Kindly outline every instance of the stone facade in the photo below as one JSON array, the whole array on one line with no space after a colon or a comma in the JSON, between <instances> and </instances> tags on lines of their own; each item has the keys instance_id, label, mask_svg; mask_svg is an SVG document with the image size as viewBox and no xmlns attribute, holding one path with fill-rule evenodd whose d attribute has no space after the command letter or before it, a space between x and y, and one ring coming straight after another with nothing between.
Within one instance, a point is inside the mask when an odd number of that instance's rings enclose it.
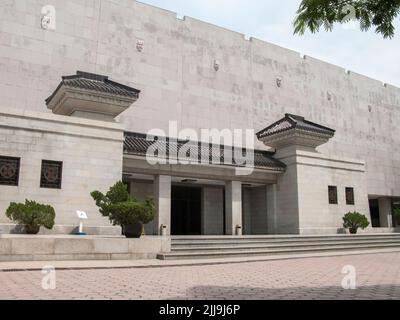
<instances>
[{"instance_id":1,"label":"stone facade","mask_svg":"<svg viewBox=\"0 0 400 320\"><path fill-rule=\"evenodd\" d=\"M89 193L95 190L107 190L110 185L121 179L122 171L122 157L123 135L122 127L118 124L40 113L33 111L1 108L0 113L0 155L14 156L21 158L19 181L18 186L0 186L0 224L9 222L4 213L10 202L22 202L26 199L52 204L56 211L56 225L76 227L79 223L75 210L87 211L88 217L87 226L108 226L108 221L100 215ZM40 188L41 160L63 161L62 183L61 189Z\"/></svg>"},{"instance_id":2,"label":"stone facade","mask_svg":"<svg viewBox=\"0 0 400 320\"><path fill-rule=\"evenodd\" d=\"M276 233L295 233L305 234L326 233L331 234L341 232L342 220L344 213L357 211L369 214L368 199L366 185L365 162L350 159L327 157L315 152L306 151L299 147L293 146L279 151L276 156L288 165L286 173L280 177L275 190L271 190L271 200L276 206L270 211L277 213L271 216L270 231ZM328 186L335 186L337 190L337 204L329 204ZM354 205L347 205L345 191L346 187L354 188Z\"/></svg>"},{"instance_id":3,"label":"stone facade","mask_svg":"<svg viewBox=\"0 0 400 320\"><path fill-rule=\"evenodd\" d=\"M11 0L3 4L0 13L0 98L1 123L0 150L4 155L21 157L21 184L19 188L0 187L0 213L11 200L20 201L28 197L53 203L59 213L57 224L73 224L74 210L86 208L90 215L90 225L108 225L100 216L87 194L94 189L105 191L126 172L152 175L152 191L134 190L134 194L155 195L159 213L154 225L146 227L150 233L159 234L161 224L170 224L170 200L171 176L187 178L220 180L225 187L225 233L234 234L236 226L245 223L244 229L261 234L266 227L269 233L303 233L338 232L343 214L349 210L358 210L369 214L368 197L378 198L383 213L382 227L391 227L390 197L400 197L400 132L396 122L400 117L400 89L307 56L302 58L299 53L253 38L247 40L243 35L187 17L178 20L175 13L130 0L53 1L49 4L55 8L55 30L43 29L41 24L43 1ZM233 168L153 166L131 155L123 155L123 130L144 133L153 128L168 130L168 121L177 121L179 128L253 129L257 131L288 113L301 115L310 120L337 130L335 137L317 149L320 153L301 149L278 150L277 157L288 165L285 173L258 171L249 177L233 177ZM78 70L102 74L141 91L141 96L133 106L116 118L120 124L51 115L44 102L59 83L60 76L74 74ZM65 162L62 197L59 190L41 190L38 186L40 163L44 159ZM345 187L355 188L355 206L343 204ZM331 184L337 187L339 203L334 206L328 204L328 188ZM221 222L211 219L203 211L203 230L211 220L208 232L214 233ZM261 189L247 195L238 191L248 182ZM205 208L213 196L209 190L203 190L203 201ZM266 146L255 137L256 148L266 150ZM251 205L239 205L249 199ZM1 213L0 222L7 223Z\"/></svg>"}]
</instances>

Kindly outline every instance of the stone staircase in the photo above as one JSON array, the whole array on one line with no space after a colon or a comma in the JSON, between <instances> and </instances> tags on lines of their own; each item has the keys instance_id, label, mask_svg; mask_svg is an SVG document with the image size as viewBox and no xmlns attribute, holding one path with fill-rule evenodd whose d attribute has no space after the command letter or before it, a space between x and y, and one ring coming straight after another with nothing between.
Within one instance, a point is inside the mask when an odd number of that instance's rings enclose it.
<instances>
[{"instance_id":1,"label":"stone staircase","mask_svg":"<svg viewBox=\"0 0 400 320\"><path fill-rule=\"evenodd\" d=\"M157 258L163 260L180 260L234 258L261 257L276 255L285 255L308 254L331 253L346 252L347 254L364 252L367 253L373 251L400 251L400 234L363 234L359 235L340 235L318 236L245 236L241 237L233 236L173 236L171 244L171 253L159 253Z\"/></svg>"}]
</instances>

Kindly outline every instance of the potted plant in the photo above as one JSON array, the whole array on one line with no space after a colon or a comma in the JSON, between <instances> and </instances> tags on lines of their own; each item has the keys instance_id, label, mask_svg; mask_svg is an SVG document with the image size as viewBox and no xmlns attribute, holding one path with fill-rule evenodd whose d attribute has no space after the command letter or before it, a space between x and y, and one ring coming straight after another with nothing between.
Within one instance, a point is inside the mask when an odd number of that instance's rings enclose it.
<instances>
[{"instance_id":1,"label":"potted plant","mask_svg":"<svg viewBox=\"0 0 400 320\"><path fill-rule=\"evenodd\" d=\"M127 238L139 238L144 232L144 225L152 221L155 215L155 208L153 200L149 198L142 202L130 196L126 185L121 181L110 188L108 192L105 195L99 191L93 191L91 194L92 198L96 201L96 205L100 208L99 210L102 215L109 218L110 222L114 225L121 225L123 233Z\"/></svg>"},{"instance_id":2,"label":"potted plant","mask_svg":"<svg viewBox=\"0 0 400 320\"><path fill-rule=\"evenodd\" d=\"M357 212L348 212L343 218L343 227L347 229L349 229L350 234L356 234L359 228L363 229L363 230L367 228L370 224L366 216Z\"/></svg>"},{"instance_id":3,"label":"potted plant","mask_svg":"<svg viewBox=\"0 0 400 320\"><path fill-rule=\"evenodd\" d=\"M36 234L40 231L40 227L42 226L48 229L52 229L54 225L55 221L55 211L53 207L49 205L40 204L34 201L25 200L25 203L11 203L6 212L6 216L11 220L16 222L24 227L24 232L28 234Z\"/></svg>"},{"instance_id":4,"label":"potted plant","mask_svg":"<svg viewBox=\"0 0 400 320\"><path fill-rule=\"evenodd\" d=\"M396 224L396 226L400 226L400 209L399 207L395 207L393 210L393 217Z\"/></svg>"}]
</instances>

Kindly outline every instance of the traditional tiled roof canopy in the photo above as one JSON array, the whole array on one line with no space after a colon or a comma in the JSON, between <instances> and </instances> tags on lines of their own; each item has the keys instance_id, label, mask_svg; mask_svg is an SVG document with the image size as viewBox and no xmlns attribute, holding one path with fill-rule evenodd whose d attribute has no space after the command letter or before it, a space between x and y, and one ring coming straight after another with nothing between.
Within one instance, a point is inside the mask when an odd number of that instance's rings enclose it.
<instances>
[{"instance_id":1,"label":"traditional tiled roof canopy","mask_svg":"<svg viewBox=\"0 0 400 320\"><path fill-rule=\"evenodd\" d=\"M269 126L265 129L256 134L258 138L262 138L266 136L270 136L279 133L289 130L297 128L298 129L330 135L333 137L335 133L335 130L328 128L307 120L303 117L295 115L290 114L286 114L285 117L280 120Z\"/></svg>"},{"instance_id":2,"label":"traditional tiled roof canopy","mask_svg":"<svg viewBox=\"0 0 400 320\"><path fill-rule=\"evenodd\" d=\"M268 146L277 147L290 144L296 144L306 145L311 147L315 147L324 143L334 136L335 130L307 120L303 117L298 115L286 114L285 117L279 120L258 133L257 134L258 139L262 141Z\"/></svg>"},{"instance_id":3,"label":"traditional tiled roof canopy","mask_svg":"<svg viewBox=\"0 0 400 320\"><path fill-rule=\"evenodd\" d=\"M204 164L217 164L222 165L245 166L247 165L237 164L233 158L233 163L230 163L224 159L224 153L226 148L230 148L233 155L235 151L240 153L240 149L229 146L212 144L193 141L180 141L171 138L147 139L146 135L138 133L125 133L124 153L126 154L146 157L149 148L157 149L163 155L158 155L160 158L165 156L169 159L176 159L176 156L183 147L186 152L188 146L190 145L198 148L199 152L198 154L191 154L188 151L184 160L188 160L193 163ZM254 150L248 150L242 149L242 155L246 154L250 156L254 155L254 167L264 169L268 169L278 171L284 171L287 166L278 160L273 158L273 152ZM206 154L203 150L207 150Z\"/></svg>"},{"instance_id":4,"label":"traditional tiled roof canopy","mask_svg":"<svg viewBox=\"0 0 400 320\"><path fill-rule=\"evenodd\" d=\"M58 87L50 97L45 100L47 104L55 96L57 92L60 88L62 86L87 90L104 93L135 98L138 98L140 91L138 90L121 84L110 80L108 76L105 76L81 71L77 71L76 75L68 76L63 76L61 82Z\"/></svg>"},{"instance_id":5,"label":"traditional tiled roof canopy","mask_svg":"<svg viewBox=\"0 0 400 320\"><path fill-rule=\"evenodd\" d=\"M70 115L76 112L83 112L105 114L114 117L122 112L138 99L140 91L134 88L112 81L106 76L79 71L75 75L67 76L63 76L61 82L51 96L45 100L48 108L53 110L54 113L65 115Z\"/></svg>"}]
</instances>

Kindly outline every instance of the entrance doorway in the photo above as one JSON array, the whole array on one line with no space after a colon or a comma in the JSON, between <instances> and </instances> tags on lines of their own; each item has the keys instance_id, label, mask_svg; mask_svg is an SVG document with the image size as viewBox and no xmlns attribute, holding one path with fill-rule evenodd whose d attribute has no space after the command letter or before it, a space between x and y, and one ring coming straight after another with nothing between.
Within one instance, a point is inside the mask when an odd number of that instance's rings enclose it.
<instances>
[{"instance_id":1,"label":"entrance doorway","mask_svg":"<svg viewBox=\"0 0 400 320\"><path fill-rule=\"evenodd\" d=\"M380 221L379 208L379 204L378 199L370 199L369 202L370 211L371 215L371 219L372 227L375 228L379 228L380 226Z\"/></svg>"},{"instance_id":2,"label":"entrance doorway","mask_svg":"<svg viewBox=\"0 0 400 320\"><path fill-rule=\"evenodd\" d=\"M172 186L171 203L171 231L172 235L201 235L201 199L202 191L201 187Z\"/></svg>"}]
</instances>

